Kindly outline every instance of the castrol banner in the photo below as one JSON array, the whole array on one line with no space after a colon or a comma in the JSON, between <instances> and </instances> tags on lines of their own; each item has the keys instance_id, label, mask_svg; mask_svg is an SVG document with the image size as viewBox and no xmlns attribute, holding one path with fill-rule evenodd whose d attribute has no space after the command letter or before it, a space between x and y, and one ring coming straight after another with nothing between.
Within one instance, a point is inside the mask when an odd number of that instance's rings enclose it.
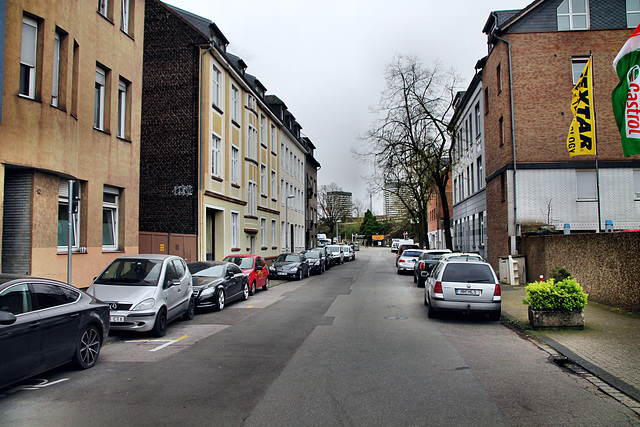
<instances>
[{"instance_id":1,"label":"castrol banner","mask_svg":"<svg viewBox=\"0 0 640 427\"><path fill-rule=\"evenodd\" d=\"M623 152L626 157L633 155L640 154L640 27L639 25L613 61L613 66L620 80L612 93L612 105L617 125L620 131Z\"/></svg>"},{"instance_id":2,"label":"castrol banner","mask_svg":"<svg viewBox=\"0 0 640 427\"><path fill-rule=\"evenodd\" d=\"M579 155L595 155L596 151L595 130L593 100L593 88L591 66L592 60L590 57L581 75L573 89L571 108L574 117L571 124L567 140L567 148L571 157Z\"/></svg>"}]
</instances>

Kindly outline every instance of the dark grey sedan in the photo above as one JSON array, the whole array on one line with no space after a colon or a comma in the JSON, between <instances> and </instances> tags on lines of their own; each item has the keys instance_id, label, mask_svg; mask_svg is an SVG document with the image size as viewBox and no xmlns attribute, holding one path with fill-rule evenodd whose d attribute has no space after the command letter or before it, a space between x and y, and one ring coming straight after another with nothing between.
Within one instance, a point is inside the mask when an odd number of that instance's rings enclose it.
<instances>
[{"instance_id":1,"label":"dark grey sedan","mask_svg":"<svg viewBox=\"0 0 640 427\"><path fill-rule=\"evenodd\" d=\"M72 361L80 369L92 368L96 363L102 344L109 331L109 305L72 286L56 281L32 277L1 274L0 279L0 388L4 387Z\"/></svg>"},{"instance_id":2,"label":"dark grey sedan","mask_svg":"<svg viewBox=\"0 0 640 427\"><path fill-rule=\"evenodd\" d=\"M310 271L309 261L304 254L289 253L285 253L279 255L272 264L269 269L270 273L270 277L277 278L292 278L300 280L304 277L309 277Z\"/></svg>"},{"instance_id":3,"label":"dark grey sedan","mask_svg":"<svg viewBox=\"0 0 640 427\"><path fill-rule=\"evenodd\" d=\"M227 303L239 299L248 300L250 292L248 276L234 263L222 261L201 261L186 264L192 276L196 307L205 308L212 308L218 311L223 310Z\"/></svg>"}]
</instances>

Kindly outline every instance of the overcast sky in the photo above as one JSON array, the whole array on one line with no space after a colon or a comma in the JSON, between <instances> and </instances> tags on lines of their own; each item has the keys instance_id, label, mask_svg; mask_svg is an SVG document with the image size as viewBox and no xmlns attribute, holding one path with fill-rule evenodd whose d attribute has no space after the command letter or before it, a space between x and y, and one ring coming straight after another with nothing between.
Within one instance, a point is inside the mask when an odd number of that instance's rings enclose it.
<instances>
[{"instance_id":1,"label":"overcast sky","mask_svg":"<svg viewBox=\"0 0 640 427\"><path fill-rule=\"evenodd\" d=\"M369 108L376 104L384 87L383 71L396 54L417 56L428 67L437 59L447 68L454 68L463 79L464 91L473 76L476 62L487 54L486 36L481 32L491 11L521 9L527 6L532 0L394 0L330 0L316 1L294 0L171 0L165 2L215 22L229 41L228 51L242 58L248 66L247 72L257 77L267 89L267 93L276 95L283 100L302 127L303 134L309 137L316 147L315 157L322 164L318 174L319 185L335 183L345 191L352 192L354 201L359 199L368 209L369 198L365 176L371 173L369 168L353 157L351 148L362 143L358 136L364 135L374 120ZM373 201L374 214L383 214L382 198L374 194Z\"/></svg>"}]
</instances>

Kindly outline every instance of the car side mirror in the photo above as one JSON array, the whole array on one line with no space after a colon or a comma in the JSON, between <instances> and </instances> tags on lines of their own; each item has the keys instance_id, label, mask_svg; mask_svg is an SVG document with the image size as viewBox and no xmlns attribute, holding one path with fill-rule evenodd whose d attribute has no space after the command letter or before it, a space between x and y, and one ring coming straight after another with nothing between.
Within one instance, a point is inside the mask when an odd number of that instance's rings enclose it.
<instances>
[{"instance_id":1,"label":"car side mirror","mask_svg":"<svg viewBox=\"0 0 640 427\"><path fill-rule=\"evenodd\" d=\"M264 268L261 266L257 266L256 269L256 271L260 271Z\"/></svg>"},{"instance_id":2,"label":"car side mirror","mask_svg":"<svg viewBox=\"0 0 640 427\"><path fill-rule=\"evenodd\" d=\"M226 273L226 277L228 278L232 278L234 275L234 273L230 271L227 271Z\"/></svg>"},{"instance_id":3,"label":"car side mirror","mask_svg":"<svg viewBox=\"0 0 640 427\"><path fill-rule=\"evenodd\" d=\"M175 279L171 280L167 280L165 289L168 289L174 286L179 286L181 282L180 279Z\"/></svg>"},{"instance_id":4,"label":"car side mirror","mask_svg":"<svg viewBox=\"0 0 640 427\"><path fill-rule=\"evenodd\" d=\"M0 311L0 325L10 325L16 322L16 316L12 313L4 311Z\"/></svg>"}]
</instances>

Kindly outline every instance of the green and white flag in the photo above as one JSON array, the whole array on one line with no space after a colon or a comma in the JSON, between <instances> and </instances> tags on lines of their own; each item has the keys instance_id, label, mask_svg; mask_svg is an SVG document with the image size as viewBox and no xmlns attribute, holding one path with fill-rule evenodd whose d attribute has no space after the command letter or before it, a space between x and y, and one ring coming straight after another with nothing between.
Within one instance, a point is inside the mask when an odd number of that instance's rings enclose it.
<instances>
[{"instance_id":1,"label":"green and white flag","mask_svg":"<svg viewBox=\"0 0 640 427\"><path fill-rule=\"evenodd\" d=\"M613 66L620 80L612 93L612 104L616 122L621 134L621 140L623 148L623 152L626 157L640 153L640 25L639 25L617 55L613 62Z\"/></svg>"}]
</instances>

